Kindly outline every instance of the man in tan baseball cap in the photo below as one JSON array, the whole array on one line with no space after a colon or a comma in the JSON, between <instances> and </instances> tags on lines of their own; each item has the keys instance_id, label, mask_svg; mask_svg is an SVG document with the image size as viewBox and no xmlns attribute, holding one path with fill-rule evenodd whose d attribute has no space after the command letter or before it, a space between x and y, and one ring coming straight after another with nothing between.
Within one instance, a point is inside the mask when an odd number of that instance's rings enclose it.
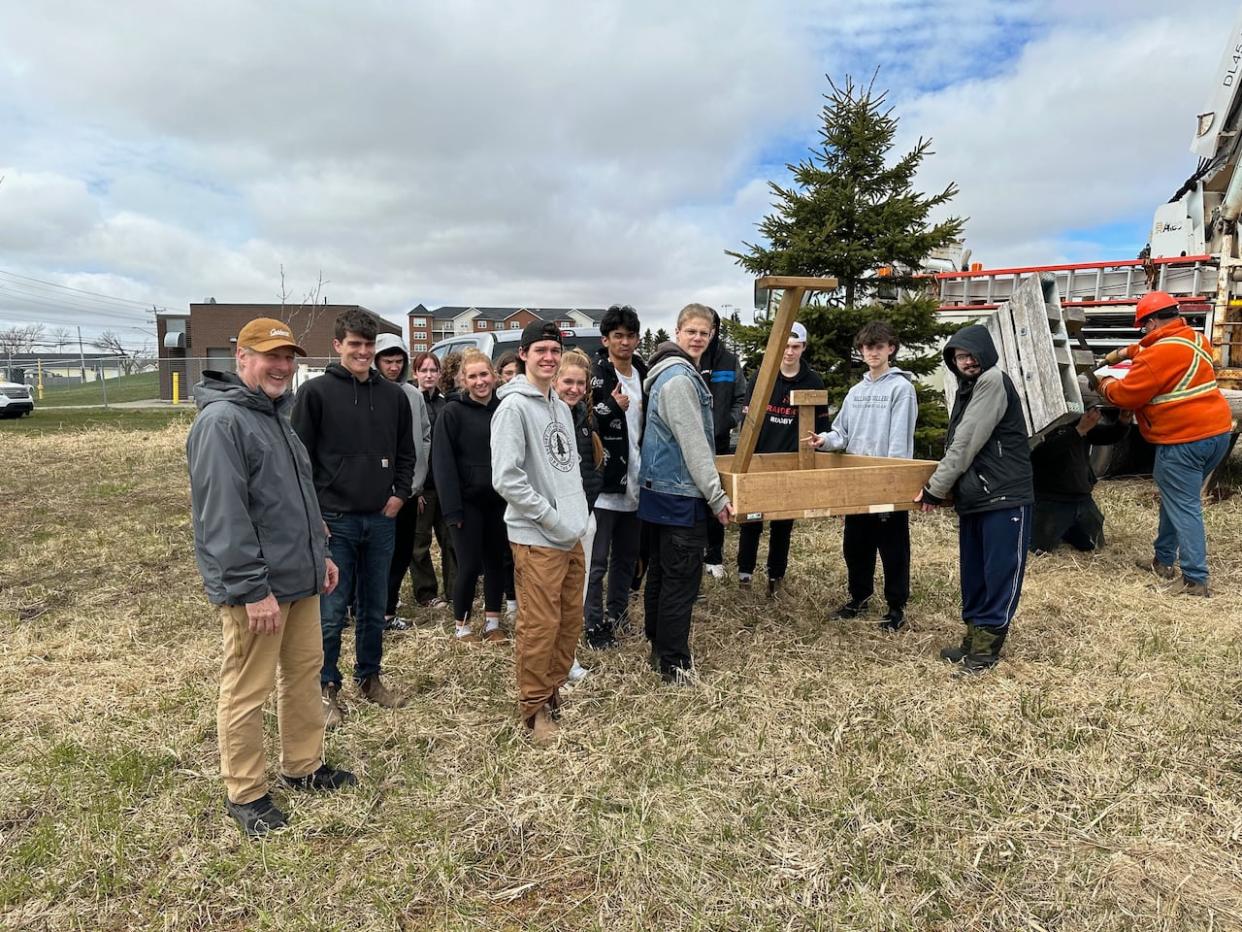
<instances>
[{"instance_id":1,"label":"man in tan baseball cap","mask_svg":"<svg viewBox=\"0 0 1242 932\"><path fill-rule=\"evenodd\" d=\"M318 506L309 455L288 420L296 355L307 355L284 322L262 317L245 325L237 337L236 372L207 371L193 392L199 411L187 439L196 561L210 602L215 606L224 635L217 722L222 777L227 791L226 810L247 835L260 835L286 824L286 815L271 798L264 742L264 703L274 689L278 692L277 713L280 735L280 785L291 790L330 793L356 784L353 773L326 764L319 676L323 661L319 596L331 594L338 582L338 570L327 549L327 529Z\"/></svg>"},{"instance_id":2,"label":"man in tan baseball cap","mask_svg":"<svg viewBox=\"0 0 1242 932\"><path fill-rule=\"evenodd\" d=\"M294 340L291 328L281 321L273 318L257 318L247 323L241 330L237 338L237 348L250 350L256 352L267 352L286 347L291 348L296 355L306 356L307 352Z\"/></svg>"}]
</instances>

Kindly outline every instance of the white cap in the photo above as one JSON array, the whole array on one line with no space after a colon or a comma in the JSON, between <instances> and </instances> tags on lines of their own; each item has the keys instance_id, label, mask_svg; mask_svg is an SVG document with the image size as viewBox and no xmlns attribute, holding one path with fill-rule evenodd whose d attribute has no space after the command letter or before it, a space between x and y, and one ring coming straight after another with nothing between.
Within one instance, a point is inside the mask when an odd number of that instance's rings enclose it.
<instances>
[{"instance_id":1,"label":"white cap","mask_svg":"<svg viewBox=\"0 0 1242 932\"><path fill-rule=\"evenodd\" d=\"M792 329L788 340L795 341L805 344L808 340L808 336L806 328L801 322L793 322Z\"/></svg>"}]
</instances>

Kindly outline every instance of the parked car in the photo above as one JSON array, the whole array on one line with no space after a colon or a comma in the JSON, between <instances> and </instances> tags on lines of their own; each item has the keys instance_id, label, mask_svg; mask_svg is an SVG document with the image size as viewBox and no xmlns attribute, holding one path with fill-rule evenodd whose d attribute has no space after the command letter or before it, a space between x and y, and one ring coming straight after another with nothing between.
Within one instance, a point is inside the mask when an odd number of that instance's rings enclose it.
<instances>
[{"instance_id":1,"label":"parked car","mask_svg":"<svg viewBox=\"0 0 1242 932\"><path fill-rule=\"evenodd\" d=\"M28 386L16 382L0 381L0 418L19 417L32 414L35 407L34 399Z\"/></svg>"},{"instance_id":2,"label":"parked car","mask_svg":"<svg viewBox=\"0 0 1242 932\"><path fill-rule=\"evenodd\" d=\"M486 353L494 360L507 351L517 351L521 337L521 330L511 329L496 331L482 331L454 336L435 343L430 350L437 358L442 359L450 352L461 352L469 348L476 348ZM601 338L598 328L563 328L561 332L565 348L579 347L591 357L601 345Z\"/></svg>"}]
</instances>

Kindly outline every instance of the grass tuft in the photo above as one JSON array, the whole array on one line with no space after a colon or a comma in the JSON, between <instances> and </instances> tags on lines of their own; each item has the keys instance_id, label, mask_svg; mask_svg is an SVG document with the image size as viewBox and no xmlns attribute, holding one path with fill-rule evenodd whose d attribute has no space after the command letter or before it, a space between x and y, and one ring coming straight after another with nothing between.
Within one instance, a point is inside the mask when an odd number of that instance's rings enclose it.
<instances>
[{"instance_id":1,"label":"grass tuft","mask_svg":"<svg viewBox=\"0 0 1242 932\"><path fill-rule=\"evenodd\" d=\"M0 813L0 924L7 928L508 928L683 929L1242 928L1242 562L1236 542L1242 498L1228 498L1207 510L1215 598L1179 601L1131 565L1149 550L1156 520L1151 486L1143 481L1108 482L1098 490L1111 544L1102 554L1059 553L1033 559L1004 662L988 675L964 680L934 656L940 645L958 638L955 520L948 513L916 517L910 630L895 636L877 630L880 611L848 623L826 620L846 594L838 522L805 522L797 528L787 590L775 603L732 580L709 584L692 635L702 681L691 689L660 685L634 633L615 652L581 654L592 674L570 693L559 746L536 751L514 725L514 675L509 650L456 648L442 617L418 616L416 629L386 642L387 677L412 691L410 707L393 712L367 705L347 686L348 724L328 737L329 760L358 771L362 785L336 796L276 794L293 816L290 829L264 842L245 842L223 814L213 718L221 636L192 565L182 414L127 412L40 430L1 424L12 469L0 472Z\"/></svg>"}]
</instances>

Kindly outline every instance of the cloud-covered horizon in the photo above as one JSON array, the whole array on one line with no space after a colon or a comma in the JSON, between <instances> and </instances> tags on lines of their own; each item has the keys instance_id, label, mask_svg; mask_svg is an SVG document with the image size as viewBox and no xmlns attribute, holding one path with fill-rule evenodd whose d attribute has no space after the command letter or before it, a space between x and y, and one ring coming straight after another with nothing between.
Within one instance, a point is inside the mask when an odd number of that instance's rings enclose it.
<instances>
[{"instance_id":1,"label":"cloud-covered horizon","mask_svg":"<svg viewBox=\"0 0 1242 932\"><path fill-rule=\"evenodd\" d=\"M1131 256L1143 243L1151 213L1191 171L1190 136L1236 8L1219 0L1174 15L1144 0L1117 14L1112 3L1000 2L791 0L780 4L715 3L459 4L252 5L131 2L124 17L97 3L7 5L0 57L0 270L150 305L180 307L211 295L222 301L278 301L281 268L295 300L322 278L330 301L366 305L398 321L415 305L635 305L652 326L664 325L687 300L746 307L751 282L723 252L750 238L770 205L766 183L814 144L826 74L868 77L876 67L901 120L903 147L922 135L935 141L919 185L931 191L954 179L962 190L950 210L969 219L966 238L976 258L993 265ZM0 321L43 320L106 329L86 296L59 309L51 295L0 280Z\"/></svg>"}]
</instances>

